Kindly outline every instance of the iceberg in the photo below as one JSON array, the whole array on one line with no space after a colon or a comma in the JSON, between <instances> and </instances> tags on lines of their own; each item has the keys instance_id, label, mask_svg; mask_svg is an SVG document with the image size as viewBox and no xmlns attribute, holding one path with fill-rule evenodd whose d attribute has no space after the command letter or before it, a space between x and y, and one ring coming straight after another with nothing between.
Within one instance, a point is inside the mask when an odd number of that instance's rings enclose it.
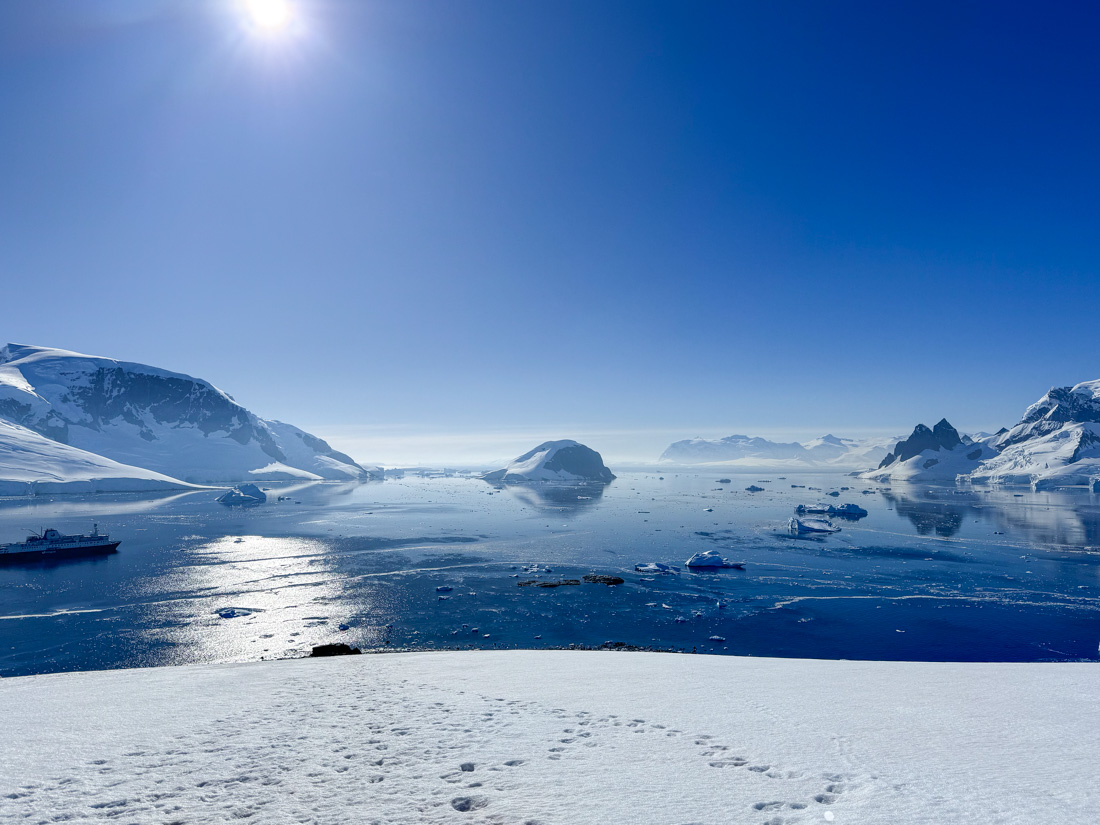
<instances>
[{"instance_id":1,"label":"iceberg","mask_svg":"<svg viewBox=\"0 0 1100 825\"><path fill-rule=\"evenodd\" d=\"M229 505L251 505L260 504L266 502L267 498L266 494L255 485L250 483L245 483L236 486L216 499L218 502Z\"/></svg>"},{"instance_id":2,"label":"iceberg","mask_svg":"<svg viewBox=\"0 0 1100 825\"><path fill-rule=\"evenodd\" d=\"M834 533L839 532L841 528L834 526L828 520L822 519L800 519L796 517L792 517L788 522L788 530L793 534L826 533Z\"/></svg>"},{"instance_id":3,"label":"iceberg","mask_svg":"<svg viewBox=\"0 0 1100 825\"><path fill-rule=\"evenodd\" d=\"M708 550L694 554L685 562L685 566L692 568L730 568L743 569L743 565L729 561L716 551L712 550Z\"/></svg>"}]
</instances>

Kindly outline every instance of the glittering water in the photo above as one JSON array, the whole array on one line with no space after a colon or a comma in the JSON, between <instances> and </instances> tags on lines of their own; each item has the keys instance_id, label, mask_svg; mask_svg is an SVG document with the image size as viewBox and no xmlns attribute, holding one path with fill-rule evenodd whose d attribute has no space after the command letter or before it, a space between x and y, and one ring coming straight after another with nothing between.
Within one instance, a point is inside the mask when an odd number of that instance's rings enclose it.
<instances>
[{"instance_id":1,"label":"glittering water","mask_svg":"<svg viewBox=\"0 0 1100 825\"><path fill-rule=\"evenodd\" d=\"M303 656L315 644L340 640L366 648L549 647L617 642L644 647L762 656L936 660L1096 659L1100 642L1100 497L1089 493L883 488L840 476L739 476L696 474L624 474L608 487L495 488L470 478L412 478L360 485L273 486L270 503L249 509L223 507L209 491L165 497L107 496L0 500L0 541L21 540L27 526L86 532L94 520L123 542L117 554L101 558L0 567L0 675L57 671ZM795 538L782 529L797 503L857 503L870 513L831 537ZM712 548L746 568L698 573L681 567L690 554ZM517 586L521 581L581 580L586 572L620 575L624 585ZM634 564L650 560L681 566L673 576L648 576L634 572Z\"/></svg>"}]
</instances>

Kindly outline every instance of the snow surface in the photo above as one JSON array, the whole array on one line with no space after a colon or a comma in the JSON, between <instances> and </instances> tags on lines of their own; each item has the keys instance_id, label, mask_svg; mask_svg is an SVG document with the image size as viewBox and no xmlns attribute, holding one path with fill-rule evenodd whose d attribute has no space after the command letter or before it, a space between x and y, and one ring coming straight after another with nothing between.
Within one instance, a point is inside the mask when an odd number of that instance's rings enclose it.
<instances>
[{"instance_id":1,"label":"snow surface","mask_svg":"<svg viewBox=\"0 0 1100 825\"><path fill-rule=\"evenodd\" d=\"M35 494L110 492L138 492L190 488L194 486L162 474L138 467L126 465L83 450L53 441L29 429L0 419L0 496L19 496Z\"/></svg>"},{"instance_id":2,"label":"snow surface","mask_svg":"<svg viewBox=\"0 0 1100 825\"><path fill-rule=\"evenodd\" d=\"M312 435L283 422L262 420L207 381L154 367L54 349L10 344L0 350L0 418L37 432L50 439L111 460L193 483L221 483L251 479L268 480L326 479L351 480L368 477L372 473Z\"/></svg>"},{"instance_id":3,"label":"snow surface","mask_svg":"<svg viewBox=\"0 0 1100 825\"><path fill-rule=\"evenodd\" d=\"M456 823L784 823L1008 825L1098 821L1100 796L1094 773L1100 751L1100 664L959 664L788 660L636 653L503 651L426 653L50 675L0 680L0 811L7 822L163 822Z\"/></svg>"}]
</instances>

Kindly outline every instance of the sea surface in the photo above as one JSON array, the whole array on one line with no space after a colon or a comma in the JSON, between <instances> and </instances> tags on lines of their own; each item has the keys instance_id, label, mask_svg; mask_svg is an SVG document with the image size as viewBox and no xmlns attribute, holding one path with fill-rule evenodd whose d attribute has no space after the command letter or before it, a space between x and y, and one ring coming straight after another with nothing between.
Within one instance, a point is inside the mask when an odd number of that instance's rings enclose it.
<instances>
[{"instance_id":1,"label":"sea surface","mask_svg":"<svg viewBox=\"0 0 1100 825\"><path fill-rule=\"evenodd\" d=\"M843 475L624 473L610 485L495 487L474 478L414 476L364 484L269 485L269 503L248 508L219 505L212 490L175 495L62 496L0 500L0 542L20 541L30 528L54 527L66 533L89 532L94 522L123 544L112 556L0 566L0 675L302 657L318 644L341 641L370 650L461 648L545 648L612 645L713 654L817 658L955 661L1097 660L1100 643L1100 496L1084 492L900 487L865 483ZM870 513L859 521L834 520L841 533L795 538L785 530L796 504L855 502ZM745 570L689 571L682 563L695 552L714 548ZM676 565L680 572L656 577L634 571L644 561ZM621 576L625 583L612 586L583 582L590 573ZM573 579L582 583L552 587L519 584Z\"/></svg>"}]
</instances>

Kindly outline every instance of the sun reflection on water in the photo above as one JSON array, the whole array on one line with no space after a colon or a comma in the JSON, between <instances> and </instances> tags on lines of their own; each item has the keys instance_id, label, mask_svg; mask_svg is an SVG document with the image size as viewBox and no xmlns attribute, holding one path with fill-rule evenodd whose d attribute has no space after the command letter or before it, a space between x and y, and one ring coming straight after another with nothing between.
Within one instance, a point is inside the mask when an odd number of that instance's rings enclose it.
<instances>
[{"instance_id":1,"label":"sun reflection on water","mask_svg":"<svg viewBox=\"0 0 1100 825\"><path fill-rule=\"evenodd\" d=\"M347 580L334 569L334 557L325 541L306 538L251 536L225 536L186 550L193 562L149 583L163 597L150 603L161 629L158 634L166 664L173 663L172 648L187 649L187 661L225 662L304 655L315 645L343 638L358 644L382 641L385 598L375 598L375 592L386 590L386 584L357 583L352 591Z\"/></svg>"}]
</instances>

